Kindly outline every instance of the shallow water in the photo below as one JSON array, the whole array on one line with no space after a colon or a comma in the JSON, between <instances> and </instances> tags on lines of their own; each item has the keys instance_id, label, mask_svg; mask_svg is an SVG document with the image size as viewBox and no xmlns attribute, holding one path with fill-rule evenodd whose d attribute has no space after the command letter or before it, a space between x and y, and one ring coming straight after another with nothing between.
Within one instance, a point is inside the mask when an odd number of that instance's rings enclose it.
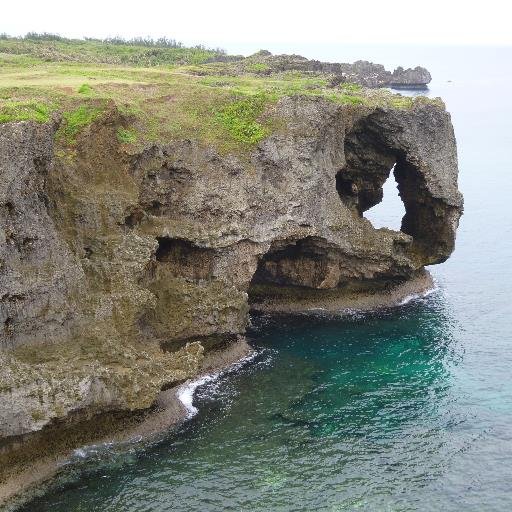
<instances>
[{"instance_id":1,"label":"shallow water","mask_svg":"<svg viewBox=\"0 0 512 512\"><path fill-rule=\"evenodd\" d=\"M509 153L512 146L510 81L512 49L374 48L331 48L318 48L311 56L335 60L349 51L346 60L370 57L383 63L411 65L422 64L430 68L435 78L429 94L443 96L453 117L459 148L461 190L464 194L466 211L460 226L456 251L449 262L431 269L440 288L432 295L392 310L363 315L352 314L336 318L318 317L256 318L250 335L259 355L245 367L199 387L193 403L200 413L163 441L142 451L130 450L94 452L69 468L67 482L24 508L25 512L128 511L140 512L233 510L240 511L358 510L371 511L510 511L512 507L512 269L511 167ZM385 202L367 215L374 223L392 225L399 216L392 180L386 184Z\"/></svg>"}]
</instances>

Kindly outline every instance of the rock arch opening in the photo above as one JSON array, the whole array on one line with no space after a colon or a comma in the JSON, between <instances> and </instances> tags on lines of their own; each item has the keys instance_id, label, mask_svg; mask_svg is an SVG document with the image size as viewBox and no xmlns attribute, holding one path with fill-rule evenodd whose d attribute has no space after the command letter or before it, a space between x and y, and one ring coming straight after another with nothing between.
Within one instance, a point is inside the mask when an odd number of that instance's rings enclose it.
<instances>
[{"instance_id":1,"label":"rock arch opening","mask_svg":"<svg viewBox=\"0 0 512 512\"><path fill-rule=\"evenodd\" d=\"M450 205L444 198L444 192L434 192L432 188L438 186L429 181L429 166L414 152L406 139L401 139L394 134L390 135L381 124L380 113L358 122L347 135L344 142L345 166L336 174L336 188L343 203L359 215L370 219L376 228L385 227L400 231L412 237L413 243L409 253L424 265L442 263L454 249L454 234L461 209L460 202L455 201ZM386 201L381 207L369 212L369 210L382 202L385 193ZM397 132L403 131L403 127L396 126ZM396 190L390 174L394 176Z\"/></svg>"},{"instance_id":2,"label":"rock arch opening","mask_svg":"<svg viewBox=\"0 0 512 512\"><path fill-rule=\"evenodd\" d=\"M404 204L400 196L398 185L394 172L395 165L389 175L382 188L383 194L382 200L377 204L364 212L364 217L368 219L375 228L388 228L398 232L402 229L402 223L406 212Z\"/></svg>"},{"instance_id":3,"label":"rock arch opening","mask_svg":"<svg viewBox=\"0 0 512 512\"><path fill-rule=\"evenodd\" d=\"M360 125L347 135L344 148L346 164L336 175L336 188L342 202L360 216L369 219L376 228L386 227L398 231L402 229L402 220L405 216L406 208L399 194L399 178L396 171L401 156L394 149L389 147L379 138L378 134L373 132L366 126Z\"/></svg>"}]
</instances>

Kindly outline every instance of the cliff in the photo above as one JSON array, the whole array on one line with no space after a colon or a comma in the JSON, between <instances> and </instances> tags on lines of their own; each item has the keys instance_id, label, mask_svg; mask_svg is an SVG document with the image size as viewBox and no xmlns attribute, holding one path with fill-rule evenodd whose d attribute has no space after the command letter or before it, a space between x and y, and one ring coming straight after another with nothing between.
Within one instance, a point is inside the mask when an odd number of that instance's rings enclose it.
<instances>
[{"instance_id":1,"label":"cliff","mask_svg":"<svg viewBox=\"0 0 512 512\"><path fill-rule=\"evenodd\" d=\"M0 437L3 441L0 457L12 462L32 433L91 420L101 414L150 409L162 389L195 375L202 365L204 340L232 340L245 332L251 308L278 310L332 306L339 309L362 301L372 305L396 302L407 283L425 280L424 266L444 262L452 252L463 201L457 187L456 144L449 115L440 100L414 99L345 86L311 89L311 77L301 78L300 91L291 94L289 78L279 82L245 77L231 84L221 75L205 79L188 69L157 76L132 75L120 85L118 76L88 88L65 85L60 93L40 85L28 92L18 89L0 108L6 122L0 125ZM393 172L406 210L401 231L374 228L363 213L382 200L382 185Z\"/></svg>"}]
</instances>

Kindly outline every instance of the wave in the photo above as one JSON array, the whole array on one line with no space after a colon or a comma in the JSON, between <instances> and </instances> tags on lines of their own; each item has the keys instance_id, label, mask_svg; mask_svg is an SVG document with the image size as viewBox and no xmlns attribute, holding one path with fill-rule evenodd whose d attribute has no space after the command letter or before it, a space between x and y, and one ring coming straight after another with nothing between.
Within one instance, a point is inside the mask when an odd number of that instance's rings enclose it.
<instances>
[{"instance_id":1,"label":"wave","mask_svg":"<svg viewBox=\"0 0 512 512\"><path fill-rule=\"evenodd\" d=\"M102 443L83 446L74 450L69 458L61 463L62 466L73 464L82 461L92 461L111 460L116 455L124 456L128 455L132 448L143 440L142 436L138 436L127 441L111 441ZM253 351L248 355L225 368L216 372L202 376L196 379L188 381L181 385L178 389L176 395L178 399L186 409L187 414L184 420L190 419L198 413L198 409L193 405L193 401L196 390L203 385L216 381L224 375L236 371L249 362L256 358L259 352Z\"/></svg>"},{"instance_id":2,"label":"wave","mask_svg":"<svg viewBox=\"0 0 512 512\"><path fill-rule=\"evenodd\" d=\"M188 381L179 387L176 395L187 411L186 419L191 419L198 413L198 409L193 405L193 401L196 390L201 386L216 381L224 375L238 370L243 366L256 358L259 353L254 350L253 352L236 362L226 368L216 372L202 376L194 380Z\"/></svg>"},{"instance_id":3,"label":"wave","mask_svg":"<svg viewBox=\"0 0 512 512\"><path fill-rule=\"evenodd\" d=\"M400 306L406 305L412 301L419 299L423 299L431 295L439 290L440 288L436 281L434 281L434 286L431 288L419 293L415 293L408 295L401 300L398 304Z\"/></svg>"}]
</instances>

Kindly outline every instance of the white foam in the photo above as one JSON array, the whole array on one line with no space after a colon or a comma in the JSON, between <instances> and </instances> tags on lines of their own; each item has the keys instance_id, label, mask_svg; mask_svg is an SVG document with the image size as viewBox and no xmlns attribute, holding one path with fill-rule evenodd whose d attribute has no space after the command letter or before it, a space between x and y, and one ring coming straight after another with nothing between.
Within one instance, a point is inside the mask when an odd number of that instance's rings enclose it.
<instances>
[{"instance_id":1,"label":"white foam","mask_svg":"<svg viewBox=\"0 0 512 512\"><path fill-rule=\"evenodd\" d=\"M110 456L116 445L112 442L106 442L99 444L87 445L73 450L72 455L69 459L64 462L63 465L74 462L74 461L83 459L100 458L104 456ZM122 444L120 442L119 446Z\"/></svg>"},{"instance_id":2,"label":"white foam","mask_svg":"<svg viewBox=\"0 0 512 512\"><path fill-rule=\"evenodd\" d=\"M439 287L436 282L434 282L434 286L431 288L423 292L408 295L402 299L399 303L400 307L407 304L414 300L424 298L439 290Z\"/></svg>"},{"instance_id":3,"label":"white foam","mask_svg":"<svg viewBox=\"0 0 512 512\"><path fill-rule=\"evenodd\" d=\"M255 350L252 353L248 355L224 369L220 371L205 375L197 379L188 381L179 387L176 395L186 409L187 411L187 415L186 419L189 419L193 417L198 413L198 409L193 404L194 395L198 387L217 380L226 373L238 370L240 368L248 362L254 359L258 354Z\"/></svg>"},{"instance_id":4,"label":"white foam","mask_svg":"<svg viewBox=\"0 0 512 512\"><path fill-rule=\"evenodd\" d=\"M201 386L218 378L217 374L211 374L192 381L188 381L179 388L177 392L177 397L181 402L187 410L187 419L190 419L198 413L198 409L193 405L193 400L196 389Z\"/></svg>"},{"instance_id":5,"label":"white foam","mask_svg":"<svg viewBox=\"0 0 512 512\"><path fill-rule=\"evenodd\" d=\"M87 453L85 449L83 448L78 448L73 451L73 455L79 458L85 458L87 457Z\"/></svg>"},{"instance_id":6,"label":"white foam","mask_svg":"<svg viewBox=\"0 0 512 512\"><path fill-rule=\"evenodd\" d=\"M198 413L198 409L193 404L194 394L198 387L208 383L219 379L223 374L237 370L257 356L258 352L254 351L247 356L234 363L221 371L206 375L194 380L189 380L179 387L177 392L177 396L187 410L187 415L186 419L190 419ZM116 449L123 449L142 440L142 436L139 436L126 443L118 443L108 442L84 446L73 450L71 457L62 463L63 466L81 460L86 460L94 458L100 458L103 456L111 457Z\"/></svg>"}]
</instances>

